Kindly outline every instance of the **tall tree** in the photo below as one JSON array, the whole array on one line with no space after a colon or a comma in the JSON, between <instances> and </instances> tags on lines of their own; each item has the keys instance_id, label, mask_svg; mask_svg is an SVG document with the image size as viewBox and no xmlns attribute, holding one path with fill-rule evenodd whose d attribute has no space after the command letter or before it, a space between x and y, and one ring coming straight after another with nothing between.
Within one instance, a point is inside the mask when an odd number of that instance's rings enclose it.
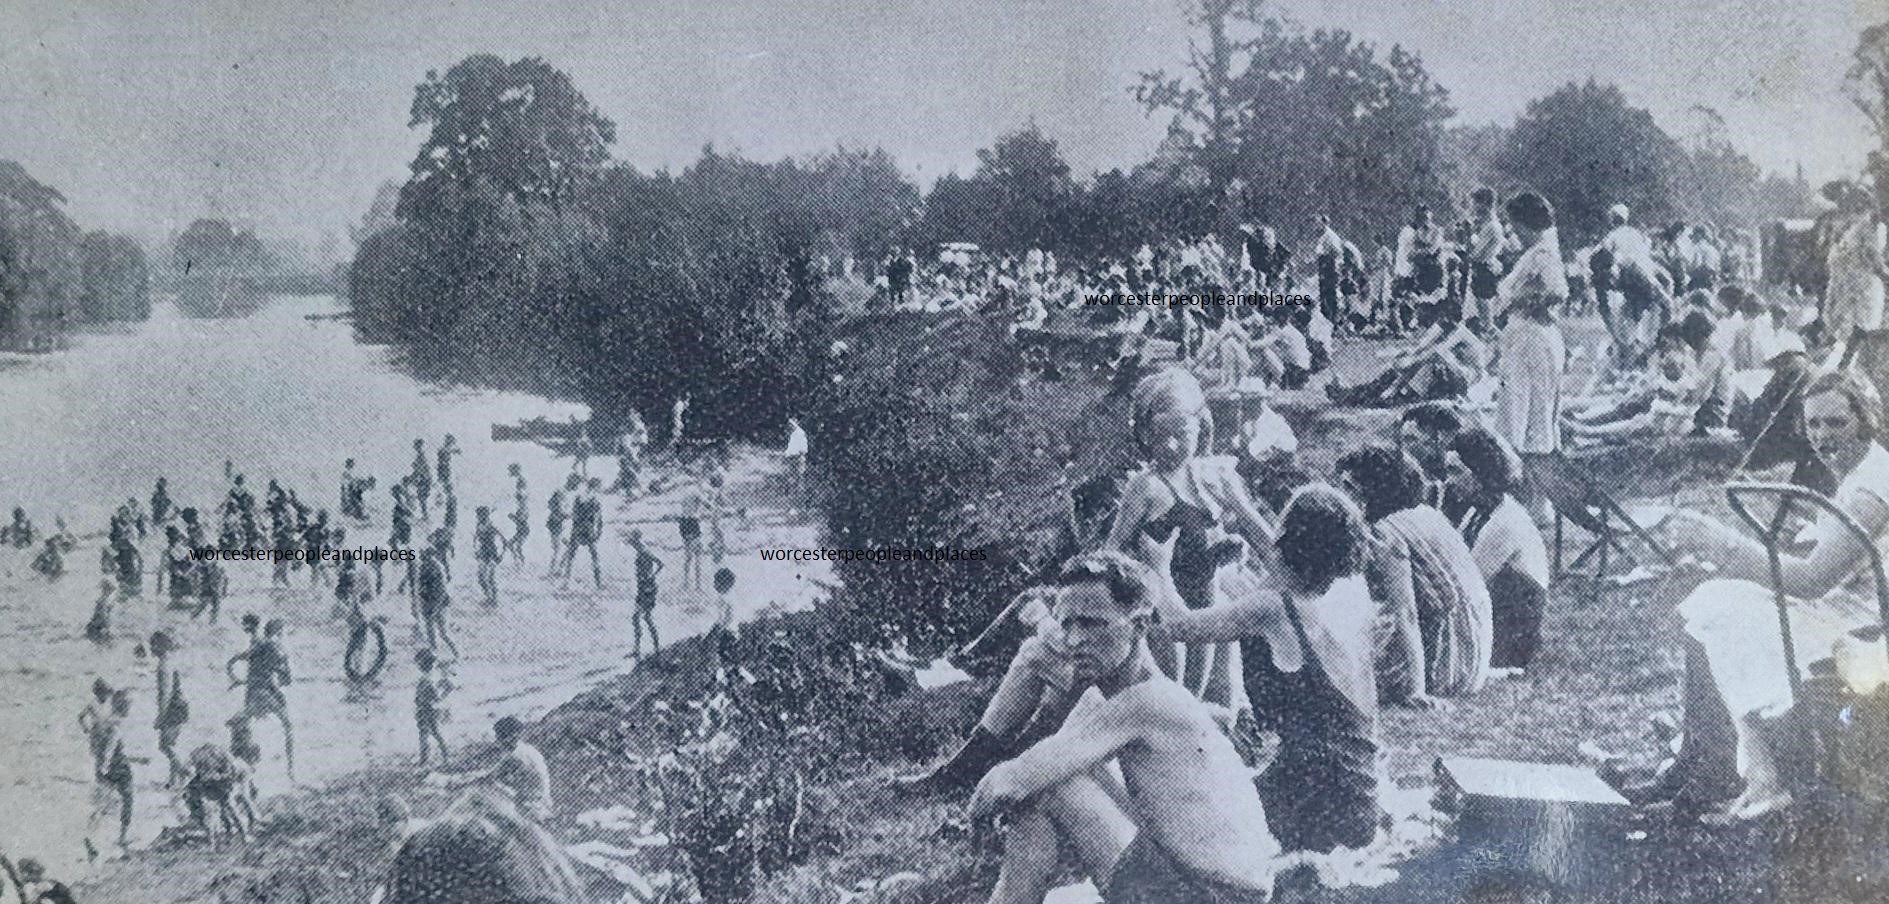
<instances>
[{"instance_id":1,"label":"tall tree","mask_svg":"<svg viewBox=\"0 0 1889 904\"><path fill-rule=\"evenodd\" d=\"M19 163L0 161L0 344L16 343L25 332L57 328L53 325L64 321L79 293L81 229L63 212L64 195L33 178Z\"/></svg>"},{"instance_id":2,"label":"tall tree","mask_svg":"<svg viewBox=\"0 0 1889 904\"><path fill-rule=\"evenodd\" d=\"M1191 0L1187 5L1188 23L1198 33L1189 39L1187 75L1172 75L1166 70L1145 71L1130 92L1149 110L1173 110L1177 122L1198 135L1200 160L1208 167L1215 190L1222 188L1234 178L1232 166L1237 135L1255 112L1240 75L1255 62L1265 41L1278 35L1284 22L1265 14L1265 0Z\"/></svg>"},{"instance_id":3,"label":"tall tree","mask_svg":"<svg viewBox=\"0 0 1889 904\"><path fill-rule=\"evenodd\" d=\"M1434 82L1417 56L1395 45L1385 54L1343 30L1305 30L1265 13L1259 0L1202 0L1196 22L1205 33L1205 49L1195 42L1186 74L1144 73L1134 95L1151 111L1171 111L1174 127L1194 134L1194 156L1209 177L1208 202L1220 208L1209 218L1223 229L1236 219L1253 218L1308 228L1313 213L1330 212L1341 230L1359 233L1397 221L1411 203L1446 204L1442 180L1448 171L1440 150L1444 123L1453 115L1445 90Z\"/></svg>"},{"instance_id":4,"label":"tall tree","mask_svg":"<svg viewBox=\"0 0 1889 904\"><path fill-rule=\"evenodd\" d=\"M1000 137L991 147L978 150L979 169L967 180L950 175L940 179L927 200L924 221L919 231L927 241L972 241L997 251L1022 252L1034 247L1060 251L1071 246L1066 227L1077 189L1057 143L1031 124Z\"/></svg>"},{"instance_id":5,"label":"tall tree","mask_svg":"<svg viewBox=\"0 0 1889 904\"><path fill-rule=\"evenodd\" d=\"M1675 202L1674 187L1686 170L1686 151L1656 123L1648 110L1631 106L1617 87L1589 81L1583 84L1571 83L1531 103L1516 123L1496 161L1496 170L1515 185L1532 187L1542 192L1556 207L1564 233L1593 237L1605 228L1607 208L1622 201L1634 208L1637 221L1656 224L1687 213Z\"/></svg>"},{"instance_id":6,"label":"tall tree","mask_svg":"<svg viewBox=\"0 0 1889 904\"><path fill-rule=\"evenodd\" d=\"M1874 178L1879 206L1889 216L1889 21L1863 29L1853 53L1853 62L1845 77L1844 89L1854 104L1865 114L1881 145L1870 154L1868 168Z\"/></svg>"},{"instance_id":7,"label":"tall tree","mask_svg":"<svg viewBox=\"0 0 1889 904\"><path fill-rule=\"evenodd\" d=\"M565 74L537 57L508 63L497 56L482 54L466 58L442 75L433 70L415 91L409 127L427 127L430 131L410 167L411 176L402 192L398 213L404 218L435 219L468 204L543 201L557 204L567 200L608 161L608 146L615 141L615 125L591 105Z\"/></svg>"}]
</instances>

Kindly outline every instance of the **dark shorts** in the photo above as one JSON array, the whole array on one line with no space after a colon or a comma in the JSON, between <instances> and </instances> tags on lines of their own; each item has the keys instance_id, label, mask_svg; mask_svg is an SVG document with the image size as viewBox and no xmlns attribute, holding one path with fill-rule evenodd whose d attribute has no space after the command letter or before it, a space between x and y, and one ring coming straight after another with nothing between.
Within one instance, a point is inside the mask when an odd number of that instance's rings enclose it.
<instances>
[{"instance_id":1,"label":"dark shorts","mask_svg":"<svg viewBox=\"0 0 1889 904\"><path fill-rule=\"evenodd\" d=\"M243 715L253 718L267 716L282 712L286 709L286 698L280 690L272 687L252 687L246 693Z\"/></svg>"},{"instance_id":2,"label":"dark shorts","mask_svg":"<svg viewBox=\"0 0 1889 904\"><path fill-rule=\"evenodd\" d=\"M1494 269L1483 263L1473 264L1470 286L1473 296L1480 300L1487 300L1495 298L1498 293L1499 276Z\"/></svg>"},{"instance_id":3,"label":"dark shorts","mask_svg":"<svg viewBox=\"0 0 1889 904\"><path fill-rule=\"evenodd\" d=\"M1200 876L1177 861L1145 833L1140 833L1120 857L1103 890L1104 904L1264 904L1269 898L1268 892L1232 886L1218 880Z\"/></svg>"}]
</instances>

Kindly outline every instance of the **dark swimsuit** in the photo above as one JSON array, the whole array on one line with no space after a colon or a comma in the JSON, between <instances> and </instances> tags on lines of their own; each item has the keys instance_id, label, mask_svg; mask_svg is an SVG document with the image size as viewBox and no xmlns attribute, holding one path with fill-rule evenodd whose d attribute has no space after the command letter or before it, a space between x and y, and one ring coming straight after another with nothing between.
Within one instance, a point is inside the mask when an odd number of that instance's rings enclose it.
<instances>
[{"instance_id":1,"label":"dark swimsuit","mask_svg":"<svg viewBox=\"0 0 1889 904\"><path fill-rule=\"evenodd\" d=\"M1332 682L1304 628L1294 600L1287 596L1284 607L1304 655L1304 663L1296 673L1278 670L1267 647L1246 649L1242 668L1255 709L1274 713L1281 742L1276 761L1256 781L1270 827L1285 851L1329 852L1338 846L1361 847L1373 840L1381 812L1378 802L1376 710L1363 711Z\"/></svg>"},{"instance_id":2,"label":"dark swimsuit","mask_svg":"<svg viewBox=\"0 0 1889 904\"><path fill-rule=\"evenodd\" d=\"M1166 476L1159 478L1169 491L1174 503L1160 518L1146 522L1142 529L1152 538L1160 540L1178 529L1180 534L1176 540L1170 564L1171 576L1177 591L1190 609L1203 609L1213 604L1213 581L1218 565L1214 552L1214 545L1208 541L1209 531L1218 524L1211 511L1184 501Z\"/></svg>"}]
</instances>

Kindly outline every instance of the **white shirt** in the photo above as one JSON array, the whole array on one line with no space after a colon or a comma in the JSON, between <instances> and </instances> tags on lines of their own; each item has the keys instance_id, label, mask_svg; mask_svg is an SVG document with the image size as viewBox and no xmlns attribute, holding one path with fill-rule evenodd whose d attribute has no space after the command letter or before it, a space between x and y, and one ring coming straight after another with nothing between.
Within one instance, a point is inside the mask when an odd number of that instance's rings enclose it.
<instances>
[{"instance_id":1,"label":"white shirt","mask_svg":"<svg viewBox=\"0 0 1889 904\"><path fill-rule=\"evenodd\" d=\"M1654 254L1652 242L1643 232L1628 224L1623 224L1613 228L1602 240L1601 245L1612 255L1615 267L1619 268L1631 261L1640 263L1647 274L1654 271Z\"/></svg>"},{"instance_id":2,"label":"white shirt","mask_svg":"<svg viewBox=\"0 0 1889 904\"><path fill-rule=\"evenodd\" d=\"M548 767L542 753L533 745L520 741L494 768L491 774L492 780L512 793L521 811L535 818L542 818L549 813L549 791L550 777Z\"/></svg>"},{"instance_id":3,"label":"white shirt","mask_svg":"<svg viewBox=\"0 0 1889 904\"><path fill-rule=\"evenodd\" d=\"M1344 241L1331 226L1326 226L1316 244L1315 256L1331 255L1336 256L1343 254Z\"/></svg>"},{"instance_id":4,"label":"white shirt","mask_svg":"<svg viewBox=\"0 0 1889 904\"><path fill-rule=\"evenodd\" d=\"M1411 226L1407 225L1401 228L1397 239L1393 270L1394 275L1400 278L1412 276L1413 268L1412 259L1417 235L1416 230Z\"/></svg>"},{"instance_id":5,"label":"white shirt","mask_svg":"<svg viewBox=\"0 0 1889 904\"><path fill-rule=\"evenodd\" d=\"M1526 250L1498 285L1498 294L1504 310L1517 303L1531 297L1543 295L1565 300L1570 292L1559 247L1557 230L1552 227L1543 232L1535 244Z\"/></svg>"},{"instance_id":6,"label":"white shirt","mask_svg":"<svg viewBox=\"0 0 1889 904\"><path fill-rule=\"evenodd\" d=\"M1509 245L1509 237L1503 224L1492 212L1479 227L1473 239L1470 256L1473 262L1485 264L1499 271L1499 259L1501 254Z\"/></svg>"},{"instance_id":7,"label":"white shirt","mask_svg":"<svg viewBox=\"0 0 1889 904\"><path fill-rule=\"evenodd\" d=\"M1523 574L1544 588L1549 586L1550 574L1548 554L1541 533L1524 506L1511 495L1505 497L1491 514L1474 541L1472 555L1485 581L1492 579L1504 566L1512 564Z\"/></svg>"},{"instance_id":8,"label":"white shirt","mask_svg":"<svg viewBox=\"0 0 1889 904\"><path fill-rule=\"evenodd\" d=\"M1246 423L1241 431L1246 441L1244 448L1250 458L1261 461L1275 455L1291 455L1296 453L1298 446L1296 435L1290 425L1276 409L1268 405L1259 415Z\"/></svg>"}]
</instances>

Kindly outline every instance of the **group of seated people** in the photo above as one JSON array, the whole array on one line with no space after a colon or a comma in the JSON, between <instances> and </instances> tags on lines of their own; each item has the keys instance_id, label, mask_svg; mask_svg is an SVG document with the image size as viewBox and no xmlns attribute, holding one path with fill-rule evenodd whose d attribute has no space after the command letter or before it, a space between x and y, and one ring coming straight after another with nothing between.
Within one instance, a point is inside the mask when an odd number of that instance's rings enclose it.
<instances>
[{"instance_id":1,"label":"group of seated people","mask_svg":"<svg viewBox=\"0 0 1889 904\"><path fill-rule=\"evenodd\" d=\"M1279 853L1367 847L1382 827L1379 704L1425 708L1529 667L1539 647L1550 577L1546 546L1526 503L1532 492L1519 459L1500 438L1447 403L1416 404L1398 419L1397 445L1370 445L1341 454L1325 482L1304 475L1290 488L1258 486L1234 459L1205 453L1213 427L1204 389L1178 367L1143 379L1134 392L1132 431L1142 459L1089 551L1075 556L1050 587L1025 594L1000 618L1032 624L973 734L944 764L910 781L918 787L976 786L973 815L1008 814L1005 857L993 901L1039 901L1059 872L1058 852L1067 844L1108 901L1263 901ZM1863 694L1889 684L1889 665L1868 563L1889 545L1889 436L1882 399L1869 379L1850 366L1814 366L1775 313L1746 290L1728 286L1718 324L1699 298L1660 331L1645 373L1569 410L1568 425L1584 435L1681 434L1735 424L1751 439L1787 428L1795 451L1768 464L1817 461L1830 475L1824 489L1850 522L1812 515L1781 558L1799 675ZM1681 511L1654 528L1679 555L1686 656L1682 717L1670 760L1647 782L1609 774L1634 803L1681 802L1682 812L1728 820L1758 818L1792 803L1791 708L1797 703L1763 543L1702 514ZM1763 360L1771 386L1738 417L1727 383L1733 366ZM1249 784L1247 728L1276 734L1278 752Z\"/></svg>"},{"instance_id":2,"label":"group of seated people","mask_svg":"<svg viewBox=\"0 0 1889 904\"><path fill-rule=\"evenodd\" d=\"M1670 322L1657 328L1651 349L1643 357L1613 355L1585 393L1565 402L1562 431L1574 444L1611 443L1659 437L1702 436L1719 428L1736 429L1748 424L1763 395L1762 388L1793 367L1793 355L1804 351L1803 341L1787 326L1785 310L1778 306L1767 306L1752 289L1726 284L1717 293L1717 304L1703 290L1687 294Z\"/></svg>"},{"instance_id":3,"label":"group of seated people","mask_svg":"<svg viewBox=\"0 0 1889 904\"><path fill-rule=\"evenodd\" d=\"M1059 844L1068 843L1109 901L1263 901L1278 853L1368 847L1382 828L1379 703L1423 708L1479 690L1492 676L1526 669L1538 645L1549 580L1545 544L1518 496L1524 492L1520 460L1492 431L1465 422L1446 404L1423 406L1400 424L1397 443L1364 446L1340 457L1326 482L1302 474L1295 487L1255 487L1233 457L1204 454L1213 425L1199 381L1181 368L1144 377L1133 392L1132 432L1146 466L1129 476L1106 524L1047 587L1025 592L999 620L1034 624L1034 634L1020 644L972 736L946 762L909 782L929 789L977 784L973 814L1008 813L1003 873L992 901L1040 901L1057 874ZM1255 781L1249 766L1254 731L1277 735L1278 751Z\"/></svg>"}]
</instances>

